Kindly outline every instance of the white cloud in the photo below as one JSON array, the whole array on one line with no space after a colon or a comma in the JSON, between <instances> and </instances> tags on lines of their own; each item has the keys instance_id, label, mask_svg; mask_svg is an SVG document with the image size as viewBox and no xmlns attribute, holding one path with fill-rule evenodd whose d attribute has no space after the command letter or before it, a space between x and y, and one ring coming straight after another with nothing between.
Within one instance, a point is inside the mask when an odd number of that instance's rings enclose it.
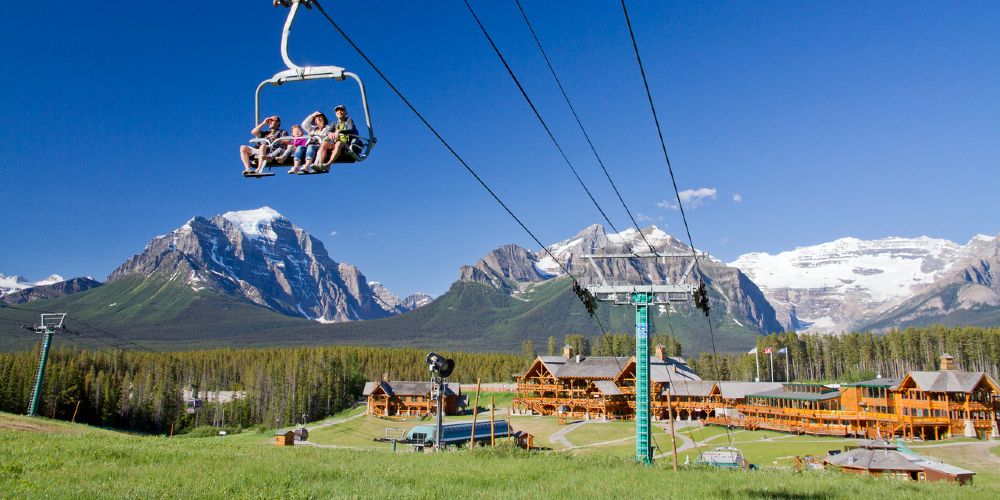
<instances>
[{"instance_id":1,"label":"white cloud","mask_svg":"<svg viewBox=\"0 0 1000 500\"><path fill-rule=\"evenodd\" d=\"M683 190L679 194L680 201L688 208L696 208L705 204L706 200L713 200L717 198L717 189L704 187L703 188ZM656 204L658 207L667 209L678 210L678 205L671 201L664 200Z\"/></svg>"},{"instance_id":2,"label":"white cloud","mask_svg":"<svg viewBox=\"0 0 1000 500\"><path fill-rule=\"evenodd\" d=\"M330 236L336 236L338 233L338 231L334 230L329 233Z\"/></svg>"},{"instance_id":3,"label":"white cloud","mask_svg":"<svg viewBox=\"0 0 1000 500\"><path fill-rule=\"evenodd\" d=\"M367 234L366 232L366 237L372 237L376 235L376 233L374 232L368 232Z\"/></svg>"},{"instance_id":4,"label":"white cloud","mask_svg":"<svg viewBox=\"0 0 1000 500\"><path fill-rule=\"evenodd\" d=\"M637 212L636 218L638 222L649 222L654 221L656 220L652 217L647 215L640 212Z\"/></svg>"},{"instance_id":5,"label":"white cloud","mask_svg":"<svg viewBox=\"0 0 1000 500\"><path fill-rule=\"evenodd\" d=\"M667 200L662 200L655 205L660 208L676 210L677 208L677 204L671 201Z\"/></svg>"},{"instance_id":6,"label":"white cloud","mask_svg":"<svg viewBox=\"0 0 1000 500\"><path fill-rule=\"evenodd\" d=\"M734 203L742 203L743 199L741 194L737 193L732 194L732 199Z\"/></svg>"}]
</instances>

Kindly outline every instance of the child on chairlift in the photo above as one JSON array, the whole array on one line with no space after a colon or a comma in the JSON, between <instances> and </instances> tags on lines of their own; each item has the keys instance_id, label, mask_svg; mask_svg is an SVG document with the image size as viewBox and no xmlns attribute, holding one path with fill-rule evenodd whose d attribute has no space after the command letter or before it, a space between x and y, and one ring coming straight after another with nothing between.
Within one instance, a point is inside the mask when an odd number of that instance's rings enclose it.
<instances>
[{"instance_id":1,"label":"child on chairlift","mask_svg":"<svg viewBox=\"0 0 1000 500\"><path fill-rule=\"evenodd\" d=\"M288 171L289 174L295 174L299 172L300 167L306 159L306 153L309 141L309 137L305 136L303 128L299 125L293 125L291 128L291 134L293 138L290 141L289 149L294 149L293 164L293 168Z\"/></svg>"}]
</instances>

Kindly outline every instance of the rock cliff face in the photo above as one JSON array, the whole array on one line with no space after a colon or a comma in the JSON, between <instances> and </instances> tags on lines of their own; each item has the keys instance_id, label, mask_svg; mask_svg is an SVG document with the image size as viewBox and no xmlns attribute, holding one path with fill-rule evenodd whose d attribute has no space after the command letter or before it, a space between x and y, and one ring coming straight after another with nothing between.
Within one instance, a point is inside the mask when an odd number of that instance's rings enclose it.
<instances>
[{"instance_id":1,"label":"rock cliff face","mask_svg":"<svg viewBox=\"0 0 1000 500\"><path fill-rule=\"evenodd\" d=\"M399 313L408 312L428 304L434 299L431 296L423 293L417 293L401 299L380 283L371 281L369 285L383 309Z\"/></svg>"},{"instance_id":2,"label":"rock cliff face","mask_svg":"<svg viewBox=\"0 0 1000 500\"><path fill-rule=\"evenodd\" d=\"M532 252L516 245L506 245L489 253L473 266L463 266L460 272L460 281L474 282L489 285L516 296L523 290L535 284L557 278L565 274L564 268L586 285L599 283L602 279L608 283L655 284L669 283L673 284L696 283L692 276L693 258L689 247L653 225L640 231L633 229L608 235L602 225L591 225L572 237L547 247L547 251ZM727 266L706 255L700 255L699 262L715 308L722 308L737 324L762 332L780 331L781 327L771 306L759 288L738 269ZM655 259L595 259L596 270L585 256L596 254L650 252L650 245L659 253L681 254L681 256Z\"/></svg>"},{"instance_id":3,"label":"rock cliff face","mask_svg":"<svg viewBox=\"0 0 1000 500\"><path fill-rule=\"evenodd\" d=\"M130 276L146 277L155 275L184 283L196 292L208 287L290 315L300 316L322 322L336 322L387 317L400 312L379 298L359 269L349 264L335 262L328 255L322 243L269 207L254 210L230 212L207 219L197 216L170 233L153 239L142 253L129 259L108 277L108 283Z\"/></svg>"},{"instance_id":4,"label":"rock cliff face","mask_svg":"<svg viewBox=\"0 0 1000 500\"><path fill-rule=\"evenodd\" d=\"M988 245L995 239L978 235L964 246L947 240L924 237L916 238L888 238L867 241L854 238L845 238L826 243L771 255L766 253L745 254L729 264L742 270L758 284L778 313L779 320L789 329L829 333L856 329L931 286L939 279L947 275L956 263L964 261Z\"/></svg>"}]
</instances>

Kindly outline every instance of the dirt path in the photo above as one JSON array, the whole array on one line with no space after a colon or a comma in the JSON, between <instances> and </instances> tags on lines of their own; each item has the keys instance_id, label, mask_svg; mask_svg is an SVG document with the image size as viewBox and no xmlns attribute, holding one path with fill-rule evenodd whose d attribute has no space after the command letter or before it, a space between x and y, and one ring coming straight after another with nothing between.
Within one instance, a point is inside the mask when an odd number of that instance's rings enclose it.
<instances>
[{"instance_id":1,"label":"dirt path","mask_svg":"<svg viewBox=\"0 0 1000 500\"><path fill-rule=\"evenodd\" d=\"M575 445L567 439L565 437L566 434L582 426L597 421L584 420L566 426L549 437L549 442L555 444L559 444L568 449L572 449L580 447Z\"/></svg>"},{"instance_id":2,"label":"dirt path","mask_svg":"<svg viewBox=\"0 0 1000 500\"><path fill-rule=\"evenodd\" d=\"M675 429L674 433L677 439L681 443L677 447L677 454L696 446L696 443L684 433L678 431L687 427L691 427L698 424L693 424L686 422L675 422ZM661 453L654 455L654 459L657 459L672 455L672 451L668 439L661 451ZM669 433L669 424L664 424L666 432Z\"/></svg>"},{"instance_id":3,"label":"dirt path","mask_svg":"<svg viewBox=\"0 0 1000 500\"><path fill-rule=\"evenodd\" d=\"M356 419L366 416L366 412L362 412L355 415L348 417L325 422L315 425L307 426L312 430L323 428L347 422Z\"/></svg>"}]
</instances>

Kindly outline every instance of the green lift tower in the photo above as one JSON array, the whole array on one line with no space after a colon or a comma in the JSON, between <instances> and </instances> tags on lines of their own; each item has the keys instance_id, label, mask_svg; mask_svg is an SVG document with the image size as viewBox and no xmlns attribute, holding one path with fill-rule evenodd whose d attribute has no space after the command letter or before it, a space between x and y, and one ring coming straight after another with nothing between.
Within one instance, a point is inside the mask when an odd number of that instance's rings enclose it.
<instances>
[{"instance_id":1,"label":"green lift tower","mask_svg":"<svg viewBox=\"0 0 1000 500\"><path fill-rule=\"evenodd\" d=\"M43 334L43 341L38 370L29 406L28 416L36 416L38 404L41 397L41 391L44 380L44 374L48 355L52 337L56 330L63 328L63 322L67 313L42 313L40 324L34 326L33 331Z\"/></svg>"},{"instance_id":2,"label":"green lift tower","mask_svg":"<svg viewBox=\"0 0 1000 500\"><path fill-rule=\"evenodd\" d=\"M635 307L636 377L636 461L651 465L653 458L650 425L650 366L648 328L650 306L668 305L677 302L688 302L695 288L687 284L638 284L623 282L609 282L595 260L681 258L691 258L691 253L622 253L616 254L586 255L599 281L585 288L599 301L610 302L616 305L627 305ZM689 275L693 267L693 260L682 276Z\"/></svg>"}]
</instances>

